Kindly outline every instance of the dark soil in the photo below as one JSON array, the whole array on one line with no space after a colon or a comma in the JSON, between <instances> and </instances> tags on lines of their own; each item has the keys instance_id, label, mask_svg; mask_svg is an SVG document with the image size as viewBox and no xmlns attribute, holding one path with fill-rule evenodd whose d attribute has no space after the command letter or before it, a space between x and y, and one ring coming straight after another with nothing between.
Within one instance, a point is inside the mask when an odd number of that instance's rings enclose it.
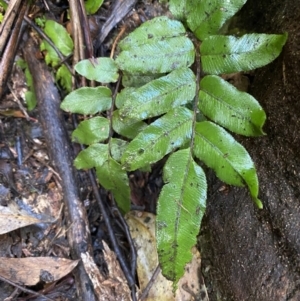
<instances>
[{"instance_id":1,"label":"dark soil","mask_svg":"<svg viewBox=\"0 0 300 301\"><path fill-rule=\"evenodd\" d=\"M261 211L255 207L245 189L230 188L225 194L221 184L212 176L207 210L199 240L202 258L202 270L209 293L210 300L246 300L251 301L290 300L300 300L300 164L300 103L299 99L300 67L300 25L299 20L300 10L295 1L249 0L240 13L240 28L245 28L247 32L274 33L288 32L289 36L288 41L279 59L264 68L257 70L249 92L259 101L266 111L268 119L264 129L267 135L258 139L239 139L250 153L257 167L260 184L260 197L265 207Z\"/></svg>"}]
</instances>

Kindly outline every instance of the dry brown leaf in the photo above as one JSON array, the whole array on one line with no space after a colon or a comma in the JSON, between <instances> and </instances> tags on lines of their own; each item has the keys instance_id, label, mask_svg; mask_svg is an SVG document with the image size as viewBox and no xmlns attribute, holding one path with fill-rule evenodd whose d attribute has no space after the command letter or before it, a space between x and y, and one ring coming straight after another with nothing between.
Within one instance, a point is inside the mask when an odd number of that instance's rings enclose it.
<instances>
[{"instance_id":1,"label":"dry brown leaf","mask_svg":"<svg viewBox=\"0 0 300 301\"><path fill-rule=\"evenodd\" d=\"M185 266L185 272L183 276L178 283L178 289L176 292L176 301L198 300L205 301L209 301L207 292L202 275L199 271L201 264L201 259L200 254L196 247L192 247L192 261Z\"/></svg>"},{"instance_id":2,"label":"dry brown leaf","mask_svg":"<svg viewBox=\"0 0 300 301\"><path fill-rule=\"evenodd\" d=\"M36 218L25 213L26 212L21 212L17 211L12 208L3 206L0 206L0 234L4 234L19 228L33 224L37 223L46 222L48 221L42 221Z\"/></svg>"},{"instance_id":3,"label":"dry brown leaf","mask_svg":"<svg viewBox=\"0 0 300 301\"><path fill-rule=\"evenodd\" d=\"M9 110L0 110L0 115L7 116L11 116L15 117L26 118L26 116L19 110L7 109Z\"/></svg>"},{"instance_id":4,"label":"dry brown leaf","mask_svg":"<svg viewBox=\"0 0 300 301\"><path fill-rule=\"evenodd\" d=\"M32 214L29 212L25 211L25 209L21 209L18 204L13 201L9 201L8 206L0 206L0 234L4 234L14 230L20 228L34 224L39 223L53 223L58 219L53 217L48 214L43 214L39 212L39 218L34 217L34 210L32 210ZM40 210L39 206L34 208ZM46 204L44 207L46 208ZM49 203L48 206L49 208Z\"/></svg>"},{"instance_id":5,"label":"dry brown leaf","mask_svg":"<svg viewBox=\"0 0 300 301\"><path fill-rule=\"evenodd\" d=\"M141 292L144 290L151 278L158 264L158 259L156 247L155 226L155 215L145 212L131 211L126 215L126 219L137 250L137 270ZM164 300L165 301L184 301L201 300L200 296L204 290L206 293L205 285L200 290L199 283L199 275L198 271L200 267L200 255L196 248L194 248L192 262L185 267L185 273L178 283L178 288L174 297L172 290L172 282L168 280L160 273L156 279L153 285L144 301ZM204 299L203 300L208 301L208 299Z\"/></svg>"},{"instance_id":6,"label":"dry brown leaf","mask_svg":"<svg viewBox=\"0 0 300 301\"><path fill-rule=\"evenodd\" d=\"M105 261L107 264L109 272L107 278L102 275L99 270L92 257L87 253L83 253L81 256L85 269L91 280L93 284L95 293L99 301L131 301L131 293L124 275L114 252L110 250L106 243L103 241L104 249L104 253Z\"/></svg>"},{"instance_id":7,"label":"dry brown leaf","mask_svg":"<svg viewBox=\"0 0 300 301\"><path fill-rule=\"evenodd\" d=\"M137 251L137 271L141 292L145 289L153 274L158 264L158 258L156 249L155 226L155 215L149 213L143 212L131 211L125 216ZM159 300L170 301L174 301L175 299L172 292L172 282L168 280L160 273L156 279L145 300L146 301Z\"/></svg>"},{"instance_id":8,"label":"dry brown leaf","mask_svg":"<svg viewBox=\"0 0 300 301\"><path fill-rule=\"evenodd\" d=\"M72 271L77 265L79 260L71 260L63 258L45 257L38 257L16 258L10 258L0 257L0 275L5 278L10 280L15 283L22 285L27 285L29 286L36 285L38 282L43 281L47 283L56 281L63 277Z\"/></svg>"}]
</instances>

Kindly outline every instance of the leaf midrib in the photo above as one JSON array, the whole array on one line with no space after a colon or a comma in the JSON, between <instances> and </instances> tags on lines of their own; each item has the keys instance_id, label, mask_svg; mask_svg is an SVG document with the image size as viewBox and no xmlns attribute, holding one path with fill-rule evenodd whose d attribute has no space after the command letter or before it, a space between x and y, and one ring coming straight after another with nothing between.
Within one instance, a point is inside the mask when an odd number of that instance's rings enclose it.
<instances>
[{"instance_id":1,"label":"leaf midrib","mask_svg":"<svg viewBox=\"0 0 300 301\"><path fill-rule=\"evenodd\" d=\"M237 113L237 115L241 116L240 119L246 120L251 124L255 125L255 124L251 122L251 117L245 117L242 115L242 111L237 110L233 109L237 107L234 107L228 103L224 101L220 98L215 96L207 91L203 89L201 90L203 91L207 94L214 99L215 99L226 106L227 107L231 109L232 109L232 111Z\"/></svg>"},{"instance_id":2,"label":"leaf midrib","mask_svg":"<svg viewBox=\"0 0 300 301\"><path fill-rule=\"evenodd\" d=\"M219 153L217 154L221 154L220 157L229 164L232 168L239 176L242 181L243 183L244 181L243 177L242 177L240 172L236 170L237 169L233 166L231 161L227 159L229 158L228 157L224 157L225 154L214 144L208 140L205 136L201 135L197 132L195 132L195 135L199 136L201 138L206 141L209 145L211 145L213 149L214 149Z\"/></svg>"},{"instance_id":3,"label":"leaf midrib","mask_svg":"<svg viewBox=\"0 0 300 301\"><path fill-rule=\"evenodd\" d=\"M153 140L149 140L149 144L146 145L150 145L149 149L152 150L156 145L161 138L162 137L164 137L167 132L168 136L174 131L179 129L178 128L185 124L186 123L192 121L188 119L187 119L185 120L177 126L171 129L170 131L164 132L155 139ZM151 147L152 145L152 149Z\"/></svg>"}]
</instances>

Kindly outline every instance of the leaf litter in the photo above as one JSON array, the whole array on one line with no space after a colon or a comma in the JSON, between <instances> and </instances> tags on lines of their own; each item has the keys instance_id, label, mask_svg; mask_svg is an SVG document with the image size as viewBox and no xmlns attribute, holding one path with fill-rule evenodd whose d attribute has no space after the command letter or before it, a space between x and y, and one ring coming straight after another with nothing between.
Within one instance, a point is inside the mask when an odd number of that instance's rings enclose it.
<instances>
[{"instance_id":1,"label":"leaf litter","mask_svg":"<svg viewBox=\"0 0 300 301\"><path fill-rule=\"evenodd\" d=\"M138 253L137 264L137 270L141 293L145 290L151 279L158 265L158 257L156 249L156 237L155 230L156 216L150 213L135 211L131 211L125 216ZM147 296L142 300L147 301L163 300L166 301L184 301L199 300L208 301L208 295L200 272L201 262L199 251L194 247L192 250L192 261L186 265L184 274L178 283L178 287L174 297L173 290L173 282L166 279L160 272L154 281Z\"/></svg>"}]
</instances>

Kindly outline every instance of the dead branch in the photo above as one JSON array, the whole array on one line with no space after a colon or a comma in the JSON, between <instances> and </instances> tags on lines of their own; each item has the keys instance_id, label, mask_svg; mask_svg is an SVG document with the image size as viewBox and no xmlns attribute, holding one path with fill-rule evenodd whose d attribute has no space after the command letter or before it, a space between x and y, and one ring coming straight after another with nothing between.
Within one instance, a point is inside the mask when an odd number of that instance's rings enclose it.
<instances>
[{"instance_id":1,"label":"dead branch","mask_svg":"<svg viewBox=\"0 0 300 301\"><path fill-rule=\"evenodd\" d=\"M72 259L80 259L82 253L88 252L92 256L91 240L86 213L80 198L78 188L79 186L76 180L75 171L73 165L73 154L71 150L69 138L63 122L62 113L60 109L60 98L52 76L45 65L37 60L35 56L37 49L32 39L29 39L26 44L24 54L33 78L35 92L38 103L40 121L43 127L45 136L49 149L50 156L53 163L62 180L62 184L65 204L65 213L67 218L69 230L68 233L68 240L71 247ZM95 301L95 298L91 282L81 262L80 262L76 270L75 275L79 300L84 300Z\"/></svg>"},{"instance_id":2,"label":"dead branch","mask_svg":"<svg viewBox=\"0 0 300 301\"><path fill-rule=\"evenodd\" d=\"M27 2L23 2L20 6L20 1L11 1L0 29L0 55L2 58L0 64L0 99L3 94L5 90L7 81L11 71L14 62L14 58L17 50L20 38L22 35L22 30L21 30L23 19L27 9Z\"/></svg>"}]
</instances>

